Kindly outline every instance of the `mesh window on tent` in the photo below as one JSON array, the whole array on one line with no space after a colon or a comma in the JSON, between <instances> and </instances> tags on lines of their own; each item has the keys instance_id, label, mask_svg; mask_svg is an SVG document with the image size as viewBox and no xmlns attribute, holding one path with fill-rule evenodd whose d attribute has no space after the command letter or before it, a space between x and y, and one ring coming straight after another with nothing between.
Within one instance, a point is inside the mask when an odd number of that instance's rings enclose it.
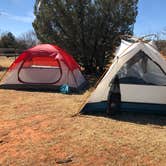
<instances>
[{"instance_id":1,"label":"mesh window on tent","mask_svg":"<svg viewBox=\"0 0 166 166\"><path fill-rule=\"evenodd\" d=\"M162 70L159 65L150 59L144 52L140 51L132 58L119 70L118 75L120 79L120 83L133 84L138 84L155 85L165 85L166 79L166 75Z\"/></svg>"}]
</instances>

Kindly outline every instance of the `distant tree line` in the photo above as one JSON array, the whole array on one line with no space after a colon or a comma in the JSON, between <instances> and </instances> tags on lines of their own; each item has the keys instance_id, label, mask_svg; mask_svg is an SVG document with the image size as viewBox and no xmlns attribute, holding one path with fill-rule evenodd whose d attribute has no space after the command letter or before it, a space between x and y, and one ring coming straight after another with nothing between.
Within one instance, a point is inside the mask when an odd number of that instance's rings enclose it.
<instances>
[{"instance_id":1,"label":"distant tree line","mask_svg":"<svg viewBox=\"0 0 166 166\"><path fill-rule=\"evenodd\" d=\"M28 32L27 32L23 34L19 37L16 38L12 33L13 32L7 32L1 33L0 38L0 55L4 54L8 55L6 54L13 54L16 52L13 50L17 50L18 53L20 53L24 50L33 46L36 45L37 41L38 41L36 35L34 31L30 31Z\"/></svg>"},{"instance_id":2,"label":"distant tree line","mask_svg":"<svg viewBox=\"0 0 166 166\"><path fill-rule=\"evenodd\" d=\"M160 40L162 39L158 40L157 39L156 44L160 52L165 56L166 56L166 40Z\"/></svg>"}]
</instances>

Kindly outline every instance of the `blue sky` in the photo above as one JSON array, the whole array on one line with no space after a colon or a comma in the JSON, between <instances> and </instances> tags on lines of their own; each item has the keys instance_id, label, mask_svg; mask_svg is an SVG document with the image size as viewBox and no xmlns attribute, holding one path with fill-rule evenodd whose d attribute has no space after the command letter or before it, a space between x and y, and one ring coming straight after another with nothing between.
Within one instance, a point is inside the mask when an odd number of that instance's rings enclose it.
<instances>
[{"instance_id":1,"label":"blue sky","mask_svg":"<svg viewBox=\"0 0 166 166\"><path fill-rule=\"evenodd\" d=\"M32 29L32 24L34 17L33 12L33 8L35 1L36 0L0 0L0 32L7 31L11 31L15 36L19 36L23 33ZM165 10L166 4L166 0L139 0L138 9L138 13L137 20L135 26L134 33L139 36L139 35L143 35L153 33L161 32L165 27L166 30L166 8Z\"/></svg>"},{"instance_id":2,"label":"blue sky","mask_svg":"<svg viewBox=\"0 0 166 166\"><path fill-rule=\"evenodd\" d=\"M143 35L155 33L159 32L159 33L163 31L163 29L166 29L166 0L139 0L138 9L138 14L135 25L134 33L139 36L139 35Z\"/></svg>"},{"instance_id":3,"label":"blue sky","mask_svg":"<svg viewBox=\"0 0 166 166\"><path fill-rule=\"evenodd\" d=\"M16 36L18 36L23 33L32 29L32 23L34 19L33 11L33 7L35 2L35 0L0 0L0 30L1 32L5 31L9 31L13 33Z\"/></svg>"}]
</instances>

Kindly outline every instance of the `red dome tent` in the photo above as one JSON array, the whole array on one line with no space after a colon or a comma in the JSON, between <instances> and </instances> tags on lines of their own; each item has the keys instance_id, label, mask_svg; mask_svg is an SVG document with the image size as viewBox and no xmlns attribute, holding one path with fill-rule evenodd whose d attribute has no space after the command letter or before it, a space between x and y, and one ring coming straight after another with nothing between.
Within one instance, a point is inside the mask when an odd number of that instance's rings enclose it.
<instances>
[{"instance_id":1,"label":"red dome tent","mask_svg":"<svg viewBox=\"0 0 166 166\"><path fill-rule=\"evenodd\" d=\"M3 79L1 83L1 87L12 88L42 88L53 89L51 88L57 89L57 87L62 86L60 85L66 84L71 88L76 89L80 89L84 86L86 81L81 73L79 65L76 62L71 55L70 55L66 52L60 48L54 45L48 44L41 44L27 50L22 53L14 62L9 68L6 75Z\"/></svg>"}]
</instances>

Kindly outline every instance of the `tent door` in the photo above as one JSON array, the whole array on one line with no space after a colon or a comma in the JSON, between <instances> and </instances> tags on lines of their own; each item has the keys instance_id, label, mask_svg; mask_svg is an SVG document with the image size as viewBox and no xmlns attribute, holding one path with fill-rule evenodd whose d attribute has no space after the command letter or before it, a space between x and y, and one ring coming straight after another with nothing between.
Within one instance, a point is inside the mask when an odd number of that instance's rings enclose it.
<instances>
[{"instance_id":1,"label":"tent door","mask_svg":"<svg viewBox=\"0 0 166 166\"><path fill-rule=\"evenodd\" d=\"M120 86L119 79L118 75L116 75L116 76L112 82L112 84L110 84L110 89L108 95L108 100L107 98L108 103L108 107L107 110L108 114L110 112L118 111L120 110L121 96Z\"/></svg>"},{"instance_id":2,"label":"tent door","mask_svg":"<svg viewBox=\"0 0 166 166\"><path fill-rule=\"evenodd\" d=\"M18 78L20 82L30 84L54 84L60 80L62 75L61 67L59 61L50 56L39 55L35 55L35 56L28 57L23 63L20 68L18 72Z\"/></svg>"}]
</instances>

